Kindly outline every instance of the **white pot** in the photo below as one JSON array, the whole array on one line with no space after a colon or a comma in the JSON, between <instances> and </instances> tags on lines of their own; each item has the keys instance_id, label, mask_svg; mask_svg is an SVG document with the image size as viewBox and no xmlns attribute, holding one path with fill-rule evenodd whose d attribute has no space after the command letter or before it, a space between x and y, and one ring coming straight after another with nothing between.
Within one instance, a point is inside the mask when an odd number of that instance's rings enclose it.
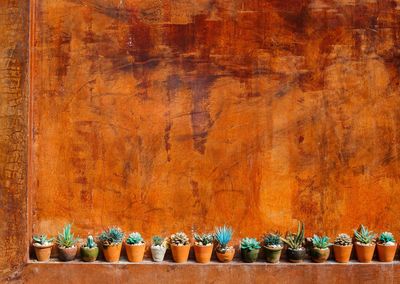
<instances>
[{"instance_id":1,"label":"white pot","mask_svg":"<svg viewBox=\"0 0 400 284\"><path fill-rule=\"evenodd\" d=\"M156 246L152 245L151 248L152 257L155 262L159 262L163 261L166 252L166 248L163 246Z\"/></svg>"}]
</instances>

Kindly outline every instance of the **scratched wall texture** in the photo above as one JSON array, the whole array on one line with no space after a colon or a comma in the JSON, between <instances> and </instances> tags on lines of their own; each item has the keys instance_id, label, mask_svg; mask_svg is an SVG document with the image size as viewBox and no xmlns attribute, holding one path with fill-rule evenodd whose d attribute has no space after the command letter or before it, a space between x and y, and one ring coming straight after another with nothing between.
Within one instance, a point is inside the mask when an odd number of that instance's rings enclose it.
<instances>
[{"instance_id":1,"label":"scratched wall texture","mask_svg":"<svg viewBox=\"0 0 400 284\"><path fill-rule=\"evenodd\" d=\"M331 235L344 231L348 233L361 222L376 230L388 229L400 236L399 156L400 128L399 66L400 62L400 1L304 0L283 1L229 0L82 0L58 1L42 0L35 3L32 46L32 97L33 131L31 165L32 232L56 233L67 222L73 222L77 232L82 235L115 224L126 230L140 230L146 238L157 233L165 234L182 229L189 233L192 226L201 231L226 223L234 227L237 238L247 235L258 236L266 230L294 228L297 218L306 221L307 233L325 232Z\"/></svg>"}]
</instances>

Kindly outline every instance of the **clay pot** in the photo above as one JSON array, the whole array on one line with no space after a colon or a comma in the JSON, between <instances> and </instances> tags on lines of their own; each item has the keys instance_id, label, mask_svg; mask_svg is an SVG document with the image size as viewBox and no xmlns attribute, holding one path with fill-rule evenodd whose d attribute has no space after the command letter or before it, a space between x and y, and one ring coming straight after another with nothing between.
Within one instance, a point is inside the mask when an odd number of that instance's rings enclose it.
<instances>
[{"instance_id":1,"label":"clay pot","mask_svg":"<svg viewBox=\"0 0 400 284\"><path fill-rule=\"evenodd\" d=\"M280 258L282 249L282 247L268 247L264 246L264 249L266 262L271 263L279 263Z\"/></svg>"},{"instance_id":2,"label":"clay pot","mask_svg":"<svg viewBox=\"0 0 400 284\"><path fill-rule=\"evenodd\" d=\"M37 260L40 261L48 261L50 258L51 253L53 245L54 244L50 244L46 246L40 246L39 244L35 243L33 243L34 248Z\"/></svg>"},{"instance_id":3,"label":"clay pot","mask_svg":"<svg viewBox=\"0 0 400 284\"><path fill-rule=\"evenodd\" d=\"M103 253L106 261L109 262L117 262L119 261L122 245L123 244L120 243L116 244L107 246L103 246Z\"/></svg>"},{"instance_id":4,"label":"clay pot","mask_svg":"<svg viewBox=\"0 0 400 284\"><path fill-rule=\"evenodd\" d=\"M232 261L235 253L235 249L232 247L228 249L224 252L220 252L217 248L216 253L217 259L221 262L226 263Z\"/></svg>"},{"instance_id":5,"label":"clay pot","mask_svg":"<svg viewBox=\"0 0 400 284\"><path fill-rule=\"evenodd\" d=\"M81 258L84 262L94 262L97 258L99 252L99 248L98 247L88 248L90 247L81 246L80 250L80 254Z\"/></svg>"},{"instance_id":6,"label":"clay pot","mask_svg":"<svg viewBox=\"0 0 400 284\"><path fill-rule=\"evenodd\" d=\"M187 262L190 250L190 245L186 245L178 246L174 244L171 244L171 248L173 259L176 263L182 263Z\"/></svg>"},{"instance_id":7,"label":"clay pot","mask_svg":"<svg viewBox=\"0 0 400 284\"><path fill-rule=\"evenodd\" d=\"M258 260L259 249L247 250L249 249L241 249L241 256L243 261L247 263L252 263Z\"/></svg>"},{"instance_id":8,"label":"clay pot","mask_svg":"<svg viewBox=\"0 0 400 284\"><path fill-rule=\"evenodd\" d=\"M389 245L377 244L377 248L379 261L384 262L392 262L395 256L396 251L397 247L397 244L393 245Z\"/></svg>"},{"instance_id":9,"label":"clay pot","mask_svg":"<svg viewBox=\"0 0 400 284\"><path fill-rule=\"evenodd\" d=\"M143 261L144 254L145 248L145 244L132 245L128 244L125 241L125 247L127 255L128 261L133 262L139 262Z\"/></svg>"},{"instance_id":10,"label":"clay pot","mask_svg":"<svg viewBox=\"0 0 400 284\"><path fill-rule=\"evenodd\" d=\"M59 251L59 259L63 261L71 261L75 259L77 251L77 246L75 246L68 248L62 247L58 247Z\"/></svg>"},{"instance_id":11,"label":"clay pot","mask_svg":"<svg viewBox=\"0 0 400 284\"><path fill-rule=\"evenodd\" d=\"M318 263L322 263L326 261L329 257L330 253L330 249L328 248L323 249L315 247L312 247L310 251L311 260L314 262Z\"/></svg>"},{"instance_id":12,"label":"clay pot","mask_svg":"<svg viewBox=\"0 0 400 284\"><path fill-rule=\"evenodd\" d=\"M335 261L341 263L345 263L349 262L353 246L352 244L351 245L343 246L339 245L335 245L333 246Z\"/></svg>"},{"instance_id":13,"label":"clay pot","mask_svg":"<svg viewBox=\"0 0 400 284\"><path fill-rule=\"evenodd\" d=\"M195 254L196 262L201 263L209 263L211 258L213 249L213 245L211 244L212 245L207 245L203 246L197 245L194 246L194 250Z\"/></svg>"},{"instance_id":14,"label":"clay pot","mask_svg":"<svg viewBox=\"0 0 400 284\"><path fill-rule=\"evenodd\" d=\"M296 250L295 249L287 248L286 254L288 261L294 263L298 263L303 262L304 259L306 255L306 251L304 247L301 248Z\"/></svg>"},{"instance_id":15,"label":"clay pot","mask_svg":"<svg viewBox=\"0 0 400 284\"><path fill-rule=\"evenodd\" d=\"M358 243L355 243L356 252L358 261L360 262L367 263L372 261L370 260L372 260L376 244L374 243L370 245L362 245Z\"/></svg>"},{"instance_id":16,"label":"clay pot","mask_svg":"<svg viewBox=\"0 0 400 284\"><path fill-rule=\"evenodd\" d=\"M152 257L155 262L162 262L164 258L167 248L163 246L156 246L152 245L151 248Z\"/></svg>"}]
</instances>

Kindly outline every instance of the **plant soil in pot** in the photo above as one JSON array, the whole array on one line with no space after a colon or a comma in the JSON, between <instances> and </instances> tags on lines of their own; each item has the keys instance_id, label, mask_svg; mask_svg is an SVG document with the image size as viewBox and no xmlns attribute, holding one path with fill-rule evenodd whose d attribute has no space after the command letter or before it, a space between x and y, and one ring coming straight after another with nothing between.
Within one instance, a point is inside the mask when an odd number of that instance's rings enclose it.
<instances>
[{"instance_id":1,"label":"plant soil in pot","mask_svg":"<svg viewBox=\"0 0 400 284\"><path fill-rule=\"evenodd\" d=\"M92 236L88 236L86 244L82 245L80 248L80 253L81 259L85 262L92 262L96 260L98 256L99 250Z\"/></svg>"},{"instance_id":2,"label":"plant soil in pot","mask_svg":"<svg viewBox=\"0 0 400 284\"><path fill-rule=\"evenodd\" d=\"M298 224L298 229L297 233L295 233L287 232L286 237L280 239L288 246L287 249L286 254L288 261L296 263L301 262L303 261L306 255L306 250L303 245L304 245L304 233L305 229L304 227L304 223L299 221Z\"/></svg>"},{"instance_id":3,"label":"plant soil in pot","mask_svg":"<svg viewBox=\"0 0 400 284\"><path fill-rule=\"evenodd\" d=\"M241 256L243 261L247 263L251 263L257 261L259 252L259 250L261 247L259 242L254 238L246 238L242 239L240 247L241 247Z\"/></svg>"},{"instance_id":4,"label":"plant soil in pot","mask_svg":"<svg viewBox=\"0 0 400 284\"><path fill-rule=\"evenodd\" d=\"M397 247L397 244L392 233L388 232L384 232L379 236L378 241L377 248L379 261L384 262L392 262L395 256Z\"/></svg>"},{"instance_id":5,"label":"plant soil in pot","mask_svg":"<svg viewBox=\"0 0 400 284\"><path fill-rule=\"evenodd\" d=\"M166 239L159 236L153 236L152 240L151 251L152 257L155 262L161 262L165 259L164 258L168 245Z\"/></svg>"},{"instance_id":6,"label":"plant soil in pot","mask_svg":"<svg viewBox=\"0 0 400 284\"><path fill-rule=\"evenodd\" d=\"M173 260L177 263L182 263L187 262L189 256L190 248L190 244L189 239L186 234L182 232L179 232L170 236L170 244Z\"/></svg>"},{"instance_id":7,"label":"plant soil in pot","mask_svg":"<svg viewBox=\"0 0 400 284\"><path fill-rule=\"evenodd\" d=\"M121 252L123 237L124 239L124 234L120 228L115 227L111 227L104 231L100 234L99 239L102 245L102 249L104 257L107 262L115 262L119 261L120 256Z\"/></svg>"},{"instance_id":8,"label":"plant soil in pot","mask_svg":"<svg viewBox=\"0 0 400 284\"><path fill-rule=\"evenodd\" d=\"M263 239L264 245L264 253L266 261L266 262L271 263L279 263L281 254L283 247L280 234L278 233L270 233L266 235L265 235Z\"/></svg>"},{"instance_id":9,"label":"plant soil in pot","mask_svg":"<svg viewBox=\"0 0 400 284\"><path fill-rule=\"evenodd\" d=\"M214 239L213 234L205 233L207 234L196 234L195 232L194 236L195 242L194 250L195 254L196 262L201 263L209 263L212 255L213 249L213 241Z\"/></svg>"},{"instance_id":10,"label":"plant soil in pot","mask_svg":"<svg viewBox=\"0 0 400 284\"><path fill-rule=\"evenodd\" d=\"M215 231L215 240L217 243L216 255L218 260L221 262L226 263L232 261L235 253L235 249L231 246L228 246L228 245L232 238L233 232L232 228L225 225L221 227L217 227Z\"/></svg>"},{"instance_id":11,"label":"plant soil in pot","mask_svg":"<svg viewBox=\"0 0 400 284\"><path fill-rule=\"evenodd\" d=\"M128 237L125 242L125 247L128 259L131 262L139 262L143 261L144 254L145 248L145 243L140 233L134 232L128 236Z\"/></svg>"},{"instance_id":12,"label":"plant soil in pot","mask_svg":"<svg viewBox=\"0 0 400 284\"><path fill-rule=\"evenodd\" d=\"M354 235L356 240L355 246L357 257L357 259L361 262L371 262L372 259L374 254L375 247L376 245L374 241L375 237L374 233L368 230L368 228L362 225L360 225L359 229L354 231Z\"/></svg>"},{"instance_id":13,"label":"plant soil in pot","mask_svg":"<svg viewBox=\"0 0 400 284\"><path fill-rule=\"evenodd\" d=\"M38 235L33 237L33 244L35 252L36 257L38 261L48 261L50 258L51 252L53 245L53 238L48 239L46 235Z\"/></svg>"},{"instance_id":14,"label":"plant soil in pot","mask_svg":"<svg viewBox=\"0 0 400 284\"><path fill-rule=\"evenodd\" d=\"M333 248L335 260L340 263L348 263L350 259L353 246L351 237L349 235L342 233L337 236L334 242Z\"/></svg>"},{"instance_id":15,"label":"plant soil in pot","mask_svg":"<svg viewBox=\"0 0 400 284\"><path fill-rule=\"evenodd\" d=\"M57 240L59 256L59 259L63 261L70 261L75 259L77 252L77 245L76 247L77 240L71 231L71 224L67 224L64 228L62 232L58 234Z\"/></svg>"},{"instance_id":16,"label":"plant soil in pot","mask_svg":"<svg viewBox=\"0 0 400 284\"><path fill-rule=\"evenodd\" d=\"M329 242L329 238L326 236L321 236L315 235L312 239L312 244L313 246L310 251L311 258L313 262L320 263L324 262L329 258L330 252L329 246L331 245Z\"/></svg>"},{"instance_id":17,"label":"plant soil in pot","mask_svg":"<svg viewBox=\"0 0 400 284\"><path fill-rule=\"evenodd\" d=\"M300 247L302 248L291 249L293 248L287 248L286 252L286 256L288 261L294 263L298 263L303 262L304 259L306 255L306 251L304 247Z\"/></svg>"}]
</instances>

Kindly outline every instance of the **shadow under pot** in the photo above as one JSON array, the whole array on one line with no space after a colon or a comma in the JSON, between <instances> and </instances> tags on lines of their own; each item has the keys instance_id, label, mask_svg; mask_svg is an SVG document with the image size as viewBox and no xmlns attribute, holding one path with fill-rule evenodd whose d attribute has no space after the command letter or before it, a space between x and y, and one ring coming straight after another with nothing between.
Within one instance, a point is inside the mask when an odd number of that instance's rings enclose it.
<instances>
[{"instance_id":1,"label":"shadow under pot","mask_svg":"<svg viewBox=\"0 0 400 284\"><path fill-rule=\"evenodd\" d=\"M71 261L75 259L77 251L77 246L72 246L74 247L65 248L67 247L58 247L59 253L59 259L63 261Z\"/></svg>"},{"instance_id":2,"label":"shadow under pot","mask_svg":"<svg viewBox=\"0 0 400 284\"><path fill-rule=\"evenodd\" d=\"M173 260L177 263L182 263L187 262L189 255L190 249L190 245L179 245L171 244L171 250L173 258Z\"/></svg>"},{"instance_id":3,"label":"shadow under pot","mask_svg":"<svg viewBox=\"0 0 400 284\"><path fill-rule=\"evenodd\" d=\"M373 257L376 244L374 243L366 245L367 244L361 244L357 242L355 245L357 258L359 262L367 263L371 261Z\"/></svg>"},{"instance_id":4,"label":"shadow under pot","mask_svg":"<svg viewBox=\"0 0 400 284\"><path fill-rule=\"evenodd\" d=\"M131 262L139 262L143 261L144 253L145 249L145 245L144 243L140 244L129 244L125 242L125 248L127 255L128 261Z\"/></svg>"},{"instance_id":5,"label":"shadow under pot","mask_svg":"<svg viewBox=\"0 0 400 284\"><path fill-rule=\"evenodd\" d=\"M298 249L287 248L286 252L286 256L288 261L294 263L302 263L306 255L306 249L303 247L302 247Z\"/></svg>"},{"instance_id":6,"label":"shadow under pot","mask_svg":"<svg viewBox=\"0 0 400 284\"><path fill-rule=\"evenodd\" d=\"M391 245L377 244L377 248L379 261L384 262L392 262L394 259L397 247L397 244Z\"/></svg>"},{"instance_id":7,"label":"shadow under pot","mask_svg":"<svg viewBox=\"0 0 400 284\"><path fill-rule=\"evenodd\" d=\"M314 247L310 249L310 252L311 260L316 263L322 263L326 261L329 257L330 253L330 249L328 248L321 249L321 248Z\"/></svg>"},{"instance_id":8,"label":"shadow under pot","mask_svg":"<svg viewBox=\"0 0 400 284\"><path fill-rule=\"evenodd\" d=\"M333 245L334 257L336 262L343 263L348 263L350 259L353 246L352 244L346 246L338 245Z\"/></svg>"},{"instance_id":9,"label":"shadow under pot","mask_svg":"<svg viewBox=\"0 0 400 284\"><path fill-rule=\"evenodd\" d=\"M92 248L84 246L81 246L80 250L80 254L81 258L84 262L92 262L96 261L97 258L99 253L99 249L97 246Z\"/></svg>"},{"instance_id":10,"label":"shadow under pot","mask_svg":"<svg viewBox=\"0 0 400 284\"><path fill-rule=\"evenodd\" d=\"M254 249L250 250L248 249L243 249L242 247L241 252L241 256L243 261L247 263L252 263L258 260L259 249Z\"/></svg>"},{"instance_id":11,"label":"shadow under pot","mask_svg":"<svg viewBox=\"0 0 400 284\"><path fill-rule=\"evenodd\" d=\"M121 243L117 243L119 244L114 244L106 246L104 244L102 247L103 254L106 261L109 262L118 262L120 257L122 245Z\"/></svg>"},{"instance_id":12,"label":"shadow under pot","mask_svg":"<svg viewBox=\"0 0 400 284\"><path fill-rule=\"evenodd\" d=\"M167 249L166 248L165 246L161 246L157 245L158 246L152 245L151 247L151 251L152 257L155 262L162 262L164 259L165 254Z\"/></svg>"},{"instance_id":13,"label":"shadow under pot","mask_svg":"<svg viewBox=\"0 0 400 284\"><path fill-rule=\"evenodd\" d=\"M234 257L235 251L236 250L232 247L231 247L229 248L228 248L224 251L222 251L218 249L216 251L216 255L218 260L223 263L227 263L232 261Z\"/></svg>"},{"instance_id":14,"label":"shadow under pot","mask_svg":"<svg viewBox=\"0 0 400 284\"><path fill-rule=\"evenodd\" d=\"M279 246L277 247L272 247L264 246L264 250L266 262L271 263L279 263L281 255L282 249L283 248Z\"/></svg>"},{"instance_id":15,"label":"shadow under pot","mask_svg":"<svg viewBox=\"0 0 400 284\"><path fill-rule=\"evenodd\" d=\"M209 245L196 245L194 246L194 250L196 262L201 263L209 263L211 258L213 249L213 245L211 244Z\"/></svg>"},{"instance_id":16,"label":"shadow under pot","mask_svg":"<svg viewBox=\"0 0 400 284\"><path fill-rule=\"evenodd\" d=\"M36 257L38 261L44 262L49 260L50 258L51 253L53 245L52 243L47 245L41 245L37 243L33 243L34 248Z\"/></svg>"}]
</instances>

